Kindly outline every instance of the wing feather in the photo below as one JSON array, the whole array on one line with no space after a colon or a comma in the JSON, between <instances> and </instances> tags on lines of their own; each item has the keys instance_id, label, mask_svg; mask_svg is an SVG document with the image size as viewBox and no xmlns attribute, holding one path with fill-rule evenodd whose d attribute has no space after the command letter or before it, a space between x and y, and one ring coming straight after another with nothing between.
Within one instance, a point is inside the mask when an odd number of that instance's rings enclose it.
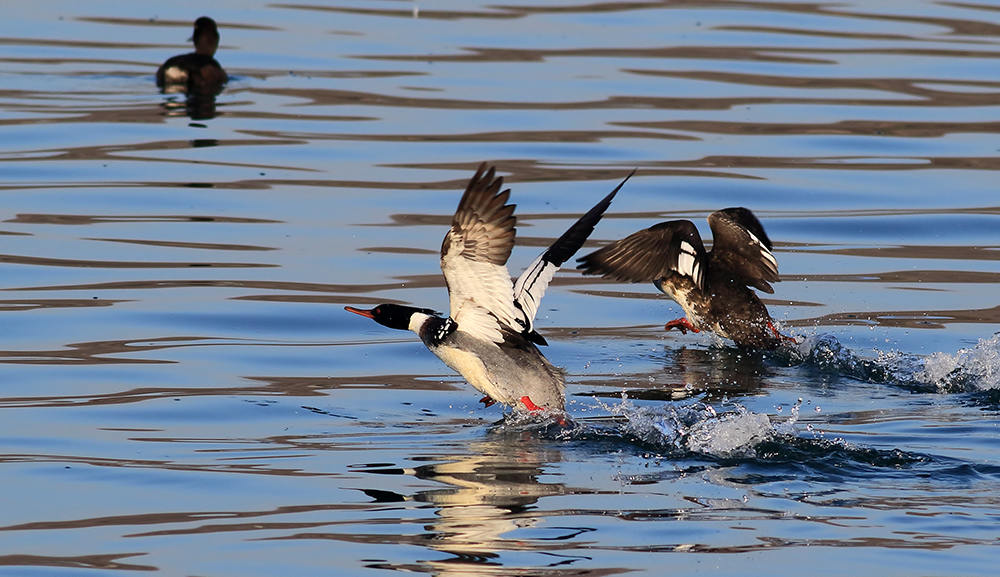
<instances>
[{"instance_id":1,"label":"wing feather","mask_svg":"<svg viewBox=\"0 0 1000 577\"><path fill-rule=\"evenodd\" d=\"M512 283L506 265L514 244L516 219L513 215L515 205L508 203L510 189L501 190L504 179L495 176L495 169L483 163L469 182L456 210L451 227L443 240L441 252L441 266L448 287L450 299L450 316L457 322L458 330L499 343L504 341L504 331L514 327L515 312Z\"/></svg>"},{"instance_id":2,"label":"wing feather","mask_svg":"<svg viewBox=\"0 0 1000 577\"><path fill-rule=\"evenodd\" d=\"M518 309L516 320L524 332L531 333L533 329L533 322L539 306L548 286L558 269L577 252L588 238L610 205L616 194L635 173L634 169L616 188L580 218L567 230L544 252L531 263L519 277L513 288L514 305Z\"/></svg>"},{"instance_id":3,"label":"wing feather","mask_svg":"<svg viewBox=\"0 0 1000 577\"><path fill-rule=\"evenodd\" d=\"M713 213L707 218L713 233L713 265L725 268L734 277L769 294L773 294L774 290L769 283L780 281L777 262L771 251L772 245L760 222L750 210L740 207L724 209Z\"/></svg>"},{"instance_id":4,"label":"wing feather","mask_svg":"<svg viewBox=\"0 0 1000 577\"><path fill-rule=\"evenodd\" d=\"M584 274L598 274L614 280L628 282L652 282L676 273L690 277L697 287L703 288L707 256L702 240L694 224L686 220L680 220L660 223L612 243L577 260Z\"/></svg>"}]
</instances>

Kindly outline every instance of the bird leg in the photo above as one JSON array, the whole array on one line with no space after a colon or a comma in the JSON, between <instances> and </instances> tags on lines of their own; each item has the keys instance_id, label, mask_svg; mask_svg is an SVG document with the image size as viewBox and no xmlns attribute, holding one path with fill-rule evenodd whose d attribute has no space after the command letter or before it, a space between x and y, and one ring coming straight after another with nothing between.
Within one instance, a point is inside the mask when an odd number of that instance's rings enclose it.
<instances>
[{"instance_id":1,"label":"bird leg","mask_svg":"<svg viewBox=\"0 0 1000 577\"><path fill-rule=\"evenodd\" d=\"M766 324L767 328L770 329L774 336L781 341L786 341L792 344L797 344L797 340L793 337L784 335L779 332L770 320Z\"/></svg>"},{"instance_id":2,"label":"bird leg","mask_svg":"<svg viewBox=\"0 0 1000 577\"><path fill-rule=\"evenodd\" d=\"M534 414L545 411L545 409L537 405L531 400L529 396L525 395L518 399L522 402L529 413ZM566 419L557 412L549 413L548 414L555 418L555 422L562 427L568 427L569 425Z\"/></svg>"},{"instance_id":3,"label":"bird leg","mask_svg":"<svg viewBox=\"0 0 1000 577\"><path fill-rule=\"evenodd\" d=\"M663 327L668 331L673 328L678 328L685 335L689 329L690 330L695 333L699 333L700 329L694 327L686 317L681 318L670 321Z\"/></svg>"},{"instance_id":4,"label":"bird leg","mask_svg":"<svg viewBox=\"0 0 1000 577\"><path fill-rule=\"evenodd\" d=\"M487 408L493 405L496 401L489 396L490 395L485 395L478 401L484 404L483 408Z\"/></svg>"},{"instance_id":5,"label":"bird leg","mask_svg":"<svg viewBox=\"0 0 1000 577\"><path fill-rule=\"evenodd\" d=\"M527 410L532 413L544 410L543 408L538 406L533 402L531 400L529 396L525 395L520 398L520 400L524 405Z\"/></svg>"}]
</instances>

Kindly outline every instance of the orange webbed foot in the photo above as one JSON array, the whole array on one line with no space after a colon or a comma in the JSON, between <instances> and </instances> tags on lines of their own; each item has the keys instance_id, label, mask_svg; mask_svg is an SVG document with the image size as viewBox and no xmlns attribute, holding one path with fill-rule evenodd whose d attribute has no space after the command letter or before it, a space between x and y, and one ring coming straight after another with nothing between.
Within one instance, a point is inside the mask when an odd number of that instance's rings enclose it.
<instances>
[{"instance_id":1,"label":"orange webbed foot","mask_svg":"<svg viewBox=\"0 0 1000 577\"><path fill-rule=\"evenodd\" d=\"M686 317L670 321L665 325L664 329L668 331L674 328L679 329L684 335L689 330L695 333L699 333L700 329L694 327Z\"/></svg>"},{"instance_id":2,"label":"orange webbed foot","mask_svg":"<svg viewBox=\"0 0 1000 577\"><path fill-rule=\"evenodd\" d=\"M531 400L529 396L525 395L519 399L524 405L527 410L534 415L546 411L544 408L537 405ZM555 421L561 426L564 427L568 426L567 420L561 416L557 410L551 415L555 417Z\"/></svg>"},{"instance_id":3,"label":"orange webbed foot","mask_svg":"<svg viewBox=\"0 0 1000 577\"><path fill-rule=\"evenodd\" d=\"M529 396L525 395L519 399L524 405L529 412L534 413L545 410L543 408L538 406L533 402L531 400Z\"/></svg>"},{"instance_id":4,"label":"orange webbed foot","mask_svg":"<svg viewBox=\"0 0 1000 577\"><path fill-rule=\"evenodd\" d=\"M784 335L779 332L770 320L766 325L777 339L782 342L786 342L792 344L798 344L798 341L793 337Z\"/></svg>"}]
</instances>

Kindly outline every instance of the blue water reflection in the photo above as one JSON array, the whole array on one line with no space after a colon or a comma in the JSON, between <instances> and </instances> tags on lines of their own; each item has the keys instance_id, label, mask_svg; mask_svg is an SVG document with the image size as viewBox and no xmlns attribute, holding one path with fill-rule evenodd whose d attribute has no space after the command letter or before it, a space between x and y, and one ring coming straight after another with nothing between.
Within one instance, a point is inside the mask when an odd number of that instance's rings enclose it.
<instances>
[{"instance_id":1,"label":"blue water reflection","mask_svg":"<svg viewBox=\"0 0 1000 577\"><path fill-rule=\"evenodd\" d=\"M996 41L1000 15L990 4L588 3L349 2L212 5L223 38L217 57L232 78L211 109L195 111L184 96L159 94L153 73L166 58L188 49L191 22L209 8L191 1L162 6L112 1L12 3L0 24L1 234L0 460L6 491L0 492L0 565L20 574L114 573L156 570L171 574L369 574L391 570L441 575L609 575L640 572L771 574L776 566L807 567L812 575L870 574L995 574L998 396L997 121ZM706 215L727 206L747 206L759 215L773 241L782 279L764 302L799 345L775 354L748 354L709 336L663 331L681 309L647 285L619 284L565 270L556 275L537 317L550 360L567 369L571 428L520 420L477 404L478 395L407 333L396 333L344 312L342 307L397 302L449 307L437 253L464 183L484 159L506 176L520 222L510 270L520 271L588 206L637 167L584 251L665 220L690 218L707 237Z\"/></svg>"}]
</instances>

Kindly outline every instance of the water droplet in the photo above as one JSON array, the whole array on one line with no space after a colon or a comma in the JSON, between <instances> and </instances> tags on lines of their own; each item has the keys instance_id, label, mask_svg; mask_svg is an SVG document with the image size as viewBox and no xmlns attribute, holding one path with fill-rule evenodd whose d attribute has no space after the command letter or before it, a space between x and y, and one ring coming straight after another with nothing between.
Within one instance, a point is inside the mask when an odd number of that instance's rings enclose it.
<instances>
[{"instance_id":1,"label":"water droplet","mask_svg":"<svg viewBox=\"0 0 1000 577\"><path fill-rule=\"evenodd\" d=\"M817 405L814 410L815 410L816 413L820 413L821 411L821 407Z\"/></svg>"}]
</instances>

